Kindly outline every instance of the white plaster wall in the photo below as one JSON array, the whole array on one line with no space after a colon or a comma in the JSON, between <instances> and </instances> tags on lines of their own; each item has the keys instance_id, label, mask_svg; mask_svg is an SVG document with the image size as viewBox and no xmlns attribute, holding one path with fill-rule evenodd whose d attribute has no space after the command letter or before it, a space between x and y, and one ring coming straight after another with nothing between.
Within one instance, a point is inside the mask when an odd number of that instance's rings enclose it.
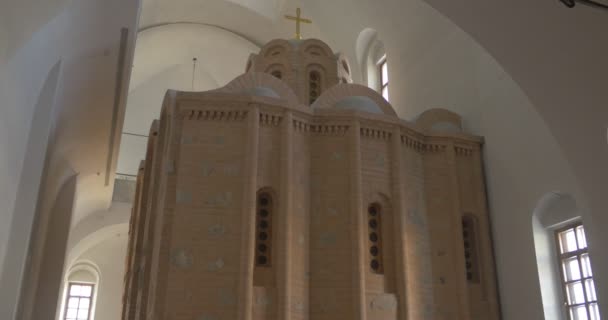
<instances>
[{"instance_id":1,"label":"white plaster wall","mask_svg":"<svg viewBox=\"0 0 608 320\"><path fill-rule=\"evenodd\" d=\"M389 63L391 102L402 117L412 120L425 110L440 107L462 114L466 131L484 136L486 140L485 149L486 170L502 311L505 320L544 319L543 308L537 269L532 223L532 215L538 201L545 193L556 190L571 194L584 209L585 199L571 166L566 160L560 145L526 95L490 55L454 24L420 1L387 1L380 5L363 1L336 1L331 2L313 1L314 15L323 24L321 28L337 43L333 50L344 50L352 58L358 33L368 27L376 29L385 46ZM336 27L329 23L332 13L346 7L355 14L346 21L331 21ZM390 19L391 12L400 12L408 17ZM603 253L595 252L593 259L604 259Z\"/></svg>"},{"instance_id":2,"label":"white plaster wall","mask_svg":"<svg viewBox=\"0 0 608 320\"><path fill-rule=\"evenodd\" d=\"M366 27L377 29L389 53L392 101L401 115L411 119L427 108L444 107L463 114L467 129L486 137L487 170L504 319L542 319L542 308L533 251L531 216L537 201L548 191L559 190L571 193L584 210L586 198L592 197L594 217L592 227L606 225L605 183L608 148L605 135L607 123L604 88L606 71L606 42L599 41L605 29L605 16L583 8L570 11L546 1L521 6L497 0L459 2L439 0L428 0L462 25L497 56L536 103L532 105L527 97L490 57L454 24L418 1L309 0L305 2L304 11L326 35L323 39L355 61L354 48L357 35ZM0 277L17 275L5 271L6 243L13 218L13 214L35 105L46 76L59 59L58 50L68 56L94 46L97 33L88 33L89 42L74 41L60 42L63 27L48 26L39 40L31 37L47 18L57 15L66 1L49 1L9 0L0 2L0 178ZM142 26L175 21L205 22L225 27L247 36L261 43L279 35L291 35L291 23L269 21L260 14L267 5L260 5L254 14L233 1L212 0L204 2L187 0L165 1L150 1L142 19ZM596 270L605 270L608 265L608 252L601 249L607 242L608 233L589 232L592 257ZM4 311L13 308L8 299L0 299L0 318L11 319ZM603 293L608 291L607 276L597 282L600 299L606 299ZM0 295L14 296L13 288L3 291L3 278L0 278ZM12 54L21 49L24 58L17 63ZM117 23L107 20L108 32L114 32ZM38 189L35 183L26 187L30 196ZM90 31L81 20L74 28ZM14 244L19 252L26 246L24 241ZM585 194L581 194L577 181L583 181ZM265 1L252 1L246 3L249 8ZM69 86L79 83L72 78L65 84ZM296 1L291 1L285 7L291 10ZM25 219L31 219L31 213L24 212ZM355 77L360 71L353 64ZM304 34L316 36L317 31ZM562 151L567 149L567 161ZM83 20L92 18L85 14Z\"/></svg>"},{"instance_id":3,"label":"white plaster wall","mask_svg":"<svg viewBox=\"0 0 608 320\"><path fill-rule=\"evenodd\" d=\"M86 157L95 154L88 152L72 152L87 146L95 146L95 139L108 140L108 135L98 131L89 135L77 134L92 128L81 121L84 114L94 114L98 111L107 112L111 107L112 94L106 94L114 91L114 78L101 76L103 69L112 74L112 69L105 67L105 63L116 66L115 48L121 26L129 27L134 31L137 2L132 2L128 5L121 1L90 1L78 1L63 11L54 7L65 3L60 1L49 1L42 5L26 1L1 3L10 6L10 10L1 10L0 34L2 46L0 52L0 198L2 204L0 211L0 319L13 319L20 290L20 284L23 274L26 256L49 135L55 119L73 120L71 129L63 127L57 132L66 134L55 138L61 147L54 152L58 159L62 156L68 160L60 164L66 167L74 166L83 179L79 181L79 188L88 192L80 192L77 198L80 204L81 213L86 215L87 204L107 206L111 190L95 190L98 180L88 179L102 170ZM34 11L21 23L19 14L24 14L33 5ZM104 99L97 99L92 92L104 95ZM42 16L50 20L32 22ZM87 103L88 99L94 99L98 105ZM36 10L50 9L42 15ZM57 101L60 108L52 109ZM100 89L105 86L106 90L94 90L95 86ZM104 150L97 145L94 150Z\"/></svg>"},{"instance_id":4,"label":"white plaster wall","mask_svg":"<svg viewBox=\"0 0 608 320\"><path fill-rule=\"evenodd\" d=\"M205 91L219 88L243 73L250 53L258 53L259 47L247 39L232 32L216 27L207 25L179 23L150 28L140 32L137 40L123 132L128 133L123 135L117 169L117 173L136 175L140 161L145 158L147 138L130 134L147 136L152 121L159 118L163 97L168 89L188 91ZM194 56L197 60L193 87L192 81Z\"/></svg>"},{"instance_id":5,"label":"white plaster wall","mask_svg":"<svg viewBox=\"0 0 608 320\"><path fill-rule=\"evenodd\" d=\"M115 234L111 237L101 242L84 253L78 260L92 261L98 267L100 275L100 279L97 285L97 294L95 312L95 320L112 320L121 318L122 303L125 268L125 263L127 248L127 234L124 232Z\"/></svg>"},{"instance_id":6,"label":"white plaster wall","mask_svg":"<svg viewBox=\"0 0 608 320\"><path fill-rule=\"evenodd\" d=\"M24 47L16 52L10 61L7 56L0 57L0 198L2 205L0 209L0 282L4 277L6 248L15 222L21 223L14 220L18 190L22 191L22 202L25 206L19 208L21 213L19 217L25 225L31 225L46 148L51 118L50 110L54 101L37 101L51 69L59 62L58 48L52 46L52 39L46 39L41 35L37 35ZM38 119L37 126L32 128L36 107L40 102L43 106L39 111L44 117ZM11 248L21 252L26 248L27 242L16 242L17 248ZM61 30L63 26L61 23L54 23L54 28ZM23 170L26 160L29 165L29 171ZM30 159L25 158L30 144ZM42 96L42 98L52 98L53 94Z\"/></svg>"},{"instance_id":7,"label":"white plaster wall","mask_svg":"<svg viewBox=\"0 0 608 320\"><path fill-rule=\"evenodd\" d=\"M413 119L428 108L441 107L462 114L465 130L483 136L485 140L484 151L487 183L503 319L545 319L538 276L532 224L532 215L539 200L545 193L554 190L562 190L583 199L576 180L558 144L524 93L493 59L461 32L440 29L436 32L445 32L446 38L434 38L435 44L409 46L407 55L413 57L412 61L391 58L390 70L392 99L402 117ZM388 55L394 57L398 44L387 39ZM546 319L556 320L550 314Z\"/></svg>"}]
</instances>

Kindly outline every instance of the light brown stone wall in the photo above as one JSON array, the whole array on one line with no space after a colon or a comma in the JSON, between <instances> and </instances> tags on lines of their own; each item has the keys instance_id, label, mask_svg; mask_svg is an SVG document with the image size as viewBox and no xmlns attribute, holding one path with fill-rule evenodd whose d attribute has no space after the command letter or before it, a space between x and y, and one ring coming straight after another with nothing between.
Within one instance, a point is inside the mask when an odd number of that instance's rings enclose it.
<instances>
[{"instance_id":1,"label":"light brown stone wall","mask_svg":"<svg viewBox=\"0 0 608 320\"><path fill-rule=\"evenodd\" d=\"M215 316L222 315L229 318L236 318L236 296L241 250L241 203L243 189L242 176L243 161L245 152L245 119L221 119L224 121L210 121L195 119L188 119L183 122L179 159L177 163L177 202L172 226L171 249L171 265L168 272L165 317L172 319L191 319L203 316Z\"/></svg>"},{"instance_id":2,"label":"light brown stone wall","mask_svg":"<svg viewBox=\"0 0 608 320\"><path fill-rule=\"evenodd\" d=\"M336 56L318 39L299 42L273 41L251 60L250 72L220 90L202 93L168 92L159 125L152 131L145 169L139 178L133 213L125 290L124 319L182 320L288 320L350 319L355 320L499 320L493 259L483 178L480 139L461 133L457 115L433 111L419 126L399 120L387 102L368 89L354 85L334 85L349 74L341 56ZM271 258L268 266L256 266L257 194L262 190L272 195ZM476 218L475 246L479 276L467 281L462 221L464 215ZM380 233L381 268L375 272L371 266L368 206L375 203L381 208ZM329 89L312 108L307 105L308 68L321 68L328 73L323 88ZM351 96L369 96L380 115L333 106ZM278 66L291 67L282 69L282 81L254 71L270 72ZM451 132L434 132L434 126L448 118Z\"/></svg>"},{"instance_id":3,"label":"light brown stone wall","mask_svg":"<svg viewBox=\"0 0 608 320\"><path fill-rule=\"evenodd\" d=\"M355 270L352 256L356 246L352 240L353 210L350 195L351 180L352 176L349 167L349 159L353 156L350 152L347 131L335 133L311 132L311 186L310 255L310 319L318 320L333 319L338 315L353 320L353 278ZM317 127L322 128L322 124Z\"/></svg>"},{"instance_id":4,"label":"light brown stone wall","mask_svg":"<svg viewBox=\"0 0 608 320\"><path fill-rule=\"evenodd\" d=\"M407 316L399 319L436 319L435 283L433 273L433 265L426 200L425 189L424 159L422 153L422 135L411 132L399 130L402 135L400 145L401 167L400 181L393 182L400 185L401 194L396 196L400 198L402 210L400 215L402 228L402 238L404 257L404 276L406 284L406 304ZM404 303L399 304L403 310Z\"/></svg>"},{"instance_id":5,"label":"light brown stone wall","mask_svg":"<svg viewBox=\"0 0 608 320\"><path fill-rule=\"evenodd\" d=\"M292 281L291 295L292 293L291 314L290 319L299 320L309 319L310 293L310 237L311 197L311 137L293 122L302 123L295 117L290 124L293 128L292 138L290 142L293 147L292 166L293 174L291 179L293 186L291 199L292 203L291 209L292 215L291 245L292 249L291 259Z\"/></svg>"}]
</instances>

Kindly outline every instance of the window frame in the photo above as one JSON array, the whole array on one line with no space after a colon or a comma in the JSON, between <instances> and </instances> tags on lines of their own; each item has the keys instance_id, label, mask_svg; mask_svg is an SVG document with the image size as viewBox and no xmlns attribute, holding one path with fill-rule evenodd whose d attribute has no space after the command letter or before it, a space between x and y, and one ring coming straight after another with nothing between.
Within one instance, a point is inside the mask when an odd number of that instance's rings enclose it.
<instances>
[{"instance_id":1,"label":"window frame","mask_svg":"<svg viewBox=\"0 0 608 320\"><path fill-rule=\"evenodd\" d=\"M93 308L93 305L95 293L95 283L91 283L75 281L68 281L67 290L65 298L65 302L64 312L62 320L68 320L68 314L69 304L70 298L78 298L80 304L80 299L89 299L89 305L87 309L87 316L86 320L91 320L91 312ZM91 292L90 296L71 296L71 289L73 285L83 286L87 286L91 288ZM78 316L78 311L81 308L76 308ZM78 317L75 318L78 319Z\"/></svg>"},{"instance_id":2,"label":"window frame","mask_svg":"<svg viewBox=\"0 0 608 320\"><path fill-rule=\"evenodd\" d=\"M373 202L368 205L367 210L367 239L369 251L368 252L369 269L372 274L380 275L384 275L383 236L383 206L378 202ZM376 248L376 255L372 254L372 248ZM371 234L375 234L376 239L372 241ZM372 220L376 223L373 228L370 224ZM373 265L375 261L378 267L374 268ZM372 209L374 209L373 213L372 215Z\"/></svg>"},{"instance_id":3,"label":"window frame","mask_svg":"<svg viewBox=\"0 0 608 320\"><path fill-rule=\"evenodd\" d=\"M555 247L557 260L557 266L559 270L560 280L559 284L561 288L563 296L563 309L568 320L573 320L571 310L580 306L584 306L587 313L587 319L591 319L591 304L598 305L597 292L595 286L595 280L593 275L593 271L591 268L591 275L586 277L583 272L582 256L586 254L590 264L590 259L586 232L582 221L576 221L554 230ZM575 236L576 246L576 250L562 253L560 234L569 230L573 230ZM581 282L584 299L584 302L570 304L568 296L568 285L577 282ZM577 259L580 278L576 280L568 280L563 268L567 260L574 257L578 258ZM587 283L588 280L592 280L593 286L593 292L595 292L595 300L590 300L588 296ZM585 244L584 248L580 249L580 243L577 228L582 227Z\"/></svg>"},{"instance_id":4,"label":"window frame","mask_svg":"<svg viewBox=\"0 0 608 320\"><path fill-rule=\"evenodd\" d=\"M273 216L275 213L275 206L274 193L267 189L260 189L256 195L256 210L255 243L254 268L272 268L273 248ZM266 236L265 240L260 239L260 234L265 232ZM263 251L259 250L260 245L264 245L266 249ZM265 205L261 204L262 199L266 199L268 201ZM261 211L267 211L267 216L262 216ZM264 228L260 227L262 222L267 223ZM264 258L263 262L259 260L261 256Z\"/></svg>"},{"instance_id":5,"label":"window frame","mask_svg":"<svg viewBox=\"0 0 608 320\"><path fill-rule=\"evenodd\" d=\"M465 276L468 284L480 284L481 280L481 266L478 235L479 231L479 225L478 218L472 213L467 212L461 216L462 228L462 232L464 253L465 265ZM470 262L470 266L466 264Z\"/></svg>"},{"instance_id":6,"label":"window frame","mask_svg":"<svg viewBox=\"0 0 608 320\"><path fill-rule=\"evenodd\" d=\"M385 55L378 61L377 65L379 84L380 93L388 102L390 97L389 86L388 67L387 56ZM383 69L385 65L387 70L386 74L386 78L383 72ZM384 96L384 92L385 88L387 92L386 97ZM386 80L386 84L385 82L384 80Z\"/></svg>"}]
</instances>

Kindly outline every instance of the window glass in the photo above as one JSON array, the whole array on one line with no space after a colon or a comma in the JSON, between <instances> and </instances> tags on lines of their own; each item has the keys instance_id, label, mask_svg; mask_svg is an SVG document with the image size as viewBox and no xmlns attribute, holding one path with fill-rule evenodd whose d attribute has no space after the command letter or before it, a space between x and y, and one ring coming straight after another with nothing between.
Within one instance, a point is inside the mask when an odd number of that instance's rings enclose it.
<instances>
[{"instance_id":1,"label":"window glass","mask_svg":"<svg viewBox=\"0 0 608 320\"><path fill-rule=\"evenodd\" d=\"M564 289L565 300L568 316L570 320L600 320L599 310L597 304L597 298L585 234L584 227L580 223L561 230L557 231L556 236L558 247L561 267L562 285Z\"/></svg>"},{"instance_id":2,"label":"window glass","mask_svg":"<svg viewBox=\"0 0 608 320\"><path fill-rule=\"evenodd\" d=\"M388 101L389 99L389 92L388 88L389 84L388 71L388 66L386 56L380 60L380 61L378 65L379 69L380 83L381 93L384 98Z\"/></svg>"},{"instance_id":3,"label":"window glass","mask_svg":"<svg viewBox=\"0 0 608 320\"><path fill-rule=\"evenodd\" d=\"M388 69L387 65L386 60L384 60L381 65L381 73L382 83L383 87L384 85L388 84Z\"/></svg>"},{"instance_id":4,"label":"window glass","mask_svg":"<svg viewBox=\"0 0 608 320\"><path fill-rule=\"evenodd\" d=\"M93 294L93 284L72 283L68 283L68 293L64 320L88 320L90 316L90 311L91 301Z\"/></svg>"}]
</instances>

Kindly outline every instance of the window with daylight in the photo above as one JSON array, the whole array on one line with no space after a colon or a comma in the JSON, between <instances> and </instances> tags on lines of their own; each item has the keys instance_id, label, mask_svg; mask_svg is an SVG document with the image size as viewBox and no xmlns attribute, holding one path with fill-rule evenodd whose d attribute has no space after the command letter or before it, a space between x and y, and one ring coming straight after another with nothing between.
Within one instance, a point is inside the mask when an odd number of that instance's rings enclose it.
<instances>
[{"instance_id":1,"label":"window with daylight","mask_svg":"<svg viewBox=\"0 0 608 320\"><path fill-rule=\"evenodd\" d=\"M599 320L600 317L593 277L584 229L581 223L578 223L556 231L556 240L558 248L561 277L568 317L571 320Z\"/></svg>"},{"instance_id":2,"label":"window with daylight","mask_svg":"<svg viewBox=\"0 0 608 320\"><path fill-rule=\"evenodd\" d=\"M378 65L380 77L380 81L381 93L384 98L388 101L389 99L389 89L388 68L386 56L384 56L380 61Z\"/></svg>"},{"instance_id":3,"label":"window with daylight","mask_svg":"<svg viewBox=\"0 0 608 320\"><path fill-rule=\"evenodd\" d=\"M256 255L255 266L264 267L269 267L271 264L272 242L272 211L273 207L272 196L267 192L259 192L257 199L256 231Z\"/></svg>"},{"instance_id":4,"label":"window with daylight","mask_svg":"<svg viewBox=\"0 0 608 320\"><path fill-rule=\"evenodd\" d=\"M377 203L372 203L368 208L368 226L369 242L370 266L373 273L379 274L383 274L382 255L382 246L381 213L381 206Z\"/></svg>"},{"instance_id":5,"label":"window with daylight","mask_svg":"<svg viewBox=\"0 0 608 320\"><path fill-rule=\"evenodd\" d=\"M67 294L64 320L86 320L90 319L90 311L92 303L94 288L93 284L78 283L70 282L68 286L68 290Z\"/></svg>"}]
</instances>

